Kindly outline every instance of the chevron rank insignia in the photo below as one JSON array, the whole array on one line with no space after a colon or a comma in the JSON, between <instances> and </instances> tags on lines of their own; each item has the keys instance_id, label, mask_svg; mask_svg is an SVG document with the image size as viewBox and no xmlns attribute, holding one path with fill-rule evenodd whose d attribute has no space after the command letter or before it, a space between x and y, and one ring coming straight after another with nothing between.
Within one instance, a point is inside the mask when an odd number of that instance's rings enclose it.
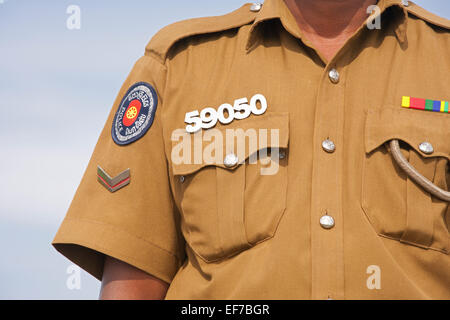
<instances>
[{"instance_id":1,"label":"chevron rank insignia","mask_svg":"<svg viewBox=\"0 0 450 320\"><path fill-rule=\"evenodd\" d=\"M130 169L128 169L123 172L114 178L112 178L99 166L98 165L97 176L98 182L103 185L106 189L112 193L113 193L123 188L129 184L130 184L131 179L130 174Z\"/></svg>"},{"instance_id":2,"label":"chevron rank insignia","mask_svg":"<svg viewBox=\"0 0 450 320\"><path fill-rule=\"evenodd\" d=\"M421 110L436 112L445 113L450 113L449 106L449 101L434 100L417 98L407 96L403 96L402 101L402 107L407 108Z\"/></svg>"}]
</instances>

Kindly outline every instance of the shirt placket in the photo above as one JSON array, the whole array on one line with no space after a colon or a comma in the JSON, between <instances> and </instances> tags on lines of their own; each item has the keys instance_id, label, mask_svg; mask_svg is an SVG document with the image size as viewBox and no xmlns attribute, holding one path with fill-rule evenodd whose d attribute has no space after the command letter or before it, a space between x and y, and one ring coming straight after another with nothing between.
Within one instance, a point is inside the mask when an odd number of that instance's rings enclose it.
<instances>
[{"instance_id":1,"label":"shirt placket","mask_svg":"<svg viewBox=\"0 0 450 320\"><path fill-rule=\"evenodd\" d=\"M325 67L318 89L315 109L316 111L314 127L313 164L311 210L311 245L312 267L312 299L344 299L343 227L342 200L342 185L343 133L345 98L344 94L345 80L345 69L335 65Z\"/></svg>"}]
</instances>

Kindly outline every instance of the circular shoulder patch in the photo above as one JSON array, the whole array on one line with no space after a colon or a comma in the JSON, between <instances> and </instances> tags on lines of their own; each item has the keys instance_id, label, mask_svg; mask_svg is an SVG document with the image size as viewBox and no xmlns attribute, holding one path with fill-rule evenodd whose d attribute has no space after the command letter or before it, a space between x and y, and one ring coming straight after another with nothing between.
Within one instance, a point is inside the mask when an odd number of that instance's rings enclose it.
<instances>
[{"instance_id":1,"label":"circular shoulder patch","mask_svg":"<svg viewBox=\"0 0 450 320\"><path fill-rule=\"evenodd\" d=\"M144 136L153 124L158 102L156 91L150 84L144 82L140 82L131 86L125 95L121 102L117 112L114 118L112 129L112 137L115 143L121 146L130 144L138 140Z\"/></svg>"}]
</instances>

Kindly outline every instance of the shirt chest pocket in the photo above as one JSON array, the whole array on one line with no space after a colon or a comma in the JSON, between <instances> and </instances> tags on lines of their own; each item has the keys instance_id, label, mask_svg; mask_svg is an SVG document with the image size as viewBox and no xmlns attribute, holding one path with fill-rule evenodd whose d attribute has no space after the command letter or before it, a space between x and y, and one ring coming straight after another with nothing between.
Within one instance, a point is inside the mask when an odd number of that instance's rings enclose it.
<instances>
[{"instance_id":1,"label":"shirt chest pocket","mask_svg":"<svg viewBox=\"0 0 450 320\"><path fill-rule=\"evenodd\" d=\"M218 127L192 136L191 151L197 154L197 164L172 164L176 196L181 212L183 234L188 244L197 255L207 262L214 262L237 254L273 237L284 213L286 207L289 130L289 117L287 113L267 113L264 115L239 121L227 126Z\"/></svg>"},{"instance_id":2,"label":"shirt chest pocket","mask_svg":"<svg viewBox=\"0 0 450 320\"><path fill-rule=\"evenodd\" d=\"M450 143L450 116L443 114L434 114L423 111L387 108L381 110L368 112L365 130L365 145L366 151L363 167L362 196L362 207L369 221L379 235L423 248L436 250L448 254L450 250L450 239L449 230L450 222L449 203L426 191L424 187L412 180L393 155L390 143L393 139L399 140L401 155L424 177L442 190L448 190L449 178Z\"/></svg>"}]
</instances>

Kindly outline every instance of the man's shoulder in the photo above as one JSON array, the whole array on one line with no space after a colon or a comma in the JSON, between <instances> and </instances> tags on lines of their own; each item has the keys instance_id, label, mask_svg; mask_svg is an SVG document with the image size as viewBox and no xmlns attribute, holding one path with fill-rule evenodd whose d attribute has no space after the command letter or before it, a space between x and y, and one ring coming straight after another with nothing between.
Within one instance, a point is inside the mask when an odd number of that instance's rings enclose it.
<instances>
[{"instance_id":1,"label":"man's shoulder","mask_svg":"<svg viewBox=\"0 0 450 320\"><path fill-rule=\"evenodd\" d=\"M433 26L439 27L442 28L447 31L450 31L450 20L447 19L430 12L426 10L420 6L410 1L409 0L409 4L406 8L407 11L410 17L417 18L424 21Z\"/></svg>"},{"instance_id":2,"label":"man's shoulder","mask_svg":"<svg viewBox=\"0 0 450 320\"><path fill-rule=\"evenodd\" d=\"M185 39L195 36L211 34L238 28L251 23L256 19L256 11L251 9L254 4L246 4L238 9L230 13L220 16L198 18L181 21L170 25L162 29L151 39L146 48L146 52L154 56L162 62L165 61L170 50L175 44Z\"/></svg>"}]
</instances>

